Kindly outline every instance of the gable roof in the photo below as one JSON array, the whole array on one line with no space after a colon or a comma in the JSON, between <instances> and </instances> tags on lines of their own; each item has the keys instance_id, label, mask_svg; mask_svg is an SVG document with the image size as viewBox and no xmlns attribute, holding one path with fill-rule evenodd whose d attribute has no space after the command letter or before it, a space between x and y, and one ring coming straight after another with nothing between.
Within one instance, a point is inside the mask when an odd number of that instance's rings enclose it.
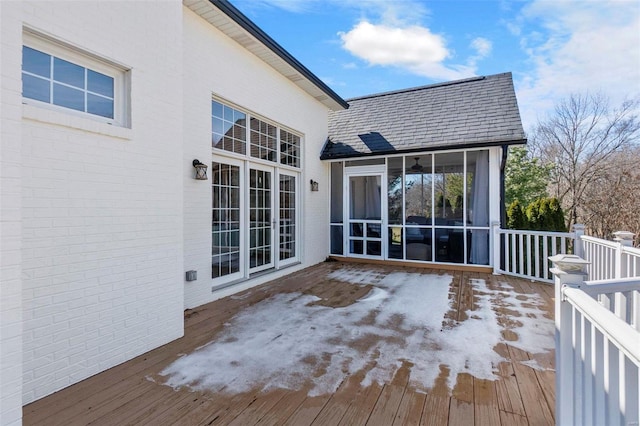
<instances>
[{"instance_id":1,"label":"gable roof","mask_svg":"<svg viewBox=\"0 0 640 426\"><path fill-rule=\"evenodd\" d=\"M488 76L478 77L356 98L348 100L349 110L330 112L328 139L322 152L321 159L333 159L397 153L526 143L512 80L511 72Z\"/></svg>"},{"instance_id":2,"label":"gable roof","mask_svg":"<svg viewBox=\"0 0 640 426\"><path fill-rule=\"evenodd\" d=\"M227 0L183 0L183 4L247 50L259 58L331 110L339 110L348 108L348 103L337 94L242 13Z\"/></svg>"}]
</instances>

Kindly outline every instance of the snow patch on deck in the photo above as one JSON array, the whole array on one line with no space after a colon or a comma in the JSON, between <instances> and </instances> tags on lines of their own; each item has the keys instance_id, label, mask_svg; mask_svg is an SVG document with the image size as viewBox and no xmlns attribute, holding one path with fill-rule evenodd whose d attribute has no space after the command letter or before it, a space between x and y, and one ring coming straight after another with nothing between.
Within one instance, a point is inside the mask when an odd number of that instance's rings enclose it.
<instances>
[{"instance_id":1,"label":"snow patch on deck","mask_svg":"<svg viewBox=\"0 0 640 426\"><path fill-rule=\"evenodd\" d=\"M452 306L449 292L452 276L418 273L393 273L386 275L374 270L340 269L330 274L327 278L355 285L371 285L373 290L350 306L334 308L313 304L319 297L297 293L278 294L242 310L226 324L223 332L213 342L179 359L161 372L169 386L236 393L249 391L258 387L266 390L275 388L300 389L310 385L310 396L334 392L348 376L364 372L363 387L372 383L387 384L404 361L411 364L410 381L419 388L427 389L433 386L443 364L449 368L448 385L452 388L459 373L468 373L480 379L496 379L497 365L504 360L494 349L497 344L505 342L532 353L545 352L553 347L553 321L543 317L540 296L534 294L523 297L505 284L498 289L490 289L484 280L472 279L475 309L466 312L468 318L458 323L443 325ZM523 325L512 328L519 340L506 342L502 336L496 304L519 313L514 319Z\"/></svg>"}]
</instances>

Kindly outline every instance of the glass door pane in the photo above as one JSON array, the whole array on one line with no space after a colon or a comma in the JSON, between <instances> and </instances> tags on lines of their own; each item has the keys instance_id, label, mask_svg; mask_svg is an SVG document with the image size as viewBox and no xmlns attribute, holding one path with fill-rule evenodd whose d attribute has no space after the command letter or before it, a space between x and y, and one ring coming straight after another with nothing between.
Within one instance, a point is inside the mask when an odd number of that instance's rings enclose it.
<instances>
[{"instance_id":1,"label":"glass door pane","mask_svg":"<svg viewBox=\"0 0 640 426\"><path fill-rule=\"evenodd\" d=\"M382 175L368 175L366 176L349 176L349 232L348 236L349 242L348 246L350 255L366 257L382 257L382 190Z\"/></svg>"},{"instance_id":2,"label":"glass door pane","mask_svg":"<svg viewBox=\"0 0 640 426\"><path fill-rule=\"evenodd\" d=\"M212 179L212 279L233 274L240 271L240 167L216 162L213 162L211 175Z\"/></svg>"},{"instance_id":3,"label":"glass door pane","mask_svg":"<svg viewBox=\"0 0 640 426\"><path fill-rule=\"evenodd\" d=\"M251 168L249 174L249 266L251 272L267 269L274 266L273 251L273 228L276 223L272 213L273 209L272 184L273 172L265 170Z\"/></svg>"},{"instance_id":4,"label":"glass door pane","mask_svg":"<svg viewBox=\"0 0 640 426\"><path fill-rule=\"evenodd\" d=\"M280 230L279 241L279 261L296 258L296 180L295 176L280 174L279 181L279 226Z\"/></svg>"}]
</instances>

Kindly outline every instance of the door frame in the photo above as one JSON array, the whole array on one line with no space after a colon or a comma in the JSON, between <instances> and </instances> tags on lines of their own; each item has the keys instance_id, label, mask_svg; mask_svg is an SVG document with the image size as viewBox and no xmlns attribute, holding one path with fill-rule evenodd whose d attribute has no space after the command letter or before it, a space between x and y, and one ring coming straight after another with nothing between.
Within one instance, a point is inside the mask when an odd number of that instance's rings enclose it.
<instances>
[{"instance_id":1,"label":"door frame","mask_svg":"<svg viewBox=\"0 0 640 426\"><path fill-rule=\"evenodd\" d=\"M369 259L388 259L387 247L388 233L387 226L388 206L386 164L381 165L358 166L352 167L344 167L343 178L343 221L344 225L343 234L343 252L346 257L362 258ZM363 246L363 254L356 254L350 253L350 236L351 230L350 207L351 206L350 197L351 193L350 182L350 177L363 177L366 176L380 176L380 203L381 215L380 224L381 254L378 256L366 254L366 246ZM363 241L366 241L366 236Z\"/></svg>"}]
</instances>

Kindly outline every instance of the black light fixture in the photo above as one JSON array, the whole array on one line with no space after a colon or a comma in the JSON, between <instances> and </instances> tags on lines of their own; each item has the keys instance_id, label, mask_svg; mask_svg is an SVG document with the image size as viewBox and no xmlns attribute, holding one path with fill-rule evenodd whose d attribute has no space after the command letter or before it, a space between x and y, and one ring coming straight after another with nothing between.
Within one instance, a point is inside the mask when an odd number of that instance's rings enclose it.
<instances>
[{"instance_id":1,"label":"black light fixture","mask_svg":"<svg viewBox=\"0 0 640 426\"><path fill-rule=\"evenodd\" d=\"M192 164L195 169L195 179L198 180L206 180L208 179L207 174L207 170L208 166L206 164L202 163L197 159L194 159L192 163Z\"/></svg>"},{"instance_id":2,"label":"black light fixture","mask_svg":"<svg viewBox=\"0 0 640 426\"><path fill-rule=\"evenodd\" d=\"M319 185L318 182L311 179L310 181L311 191L315 191L314 192L319 190L318 185Z\"/></svg>"}]
</instances>

